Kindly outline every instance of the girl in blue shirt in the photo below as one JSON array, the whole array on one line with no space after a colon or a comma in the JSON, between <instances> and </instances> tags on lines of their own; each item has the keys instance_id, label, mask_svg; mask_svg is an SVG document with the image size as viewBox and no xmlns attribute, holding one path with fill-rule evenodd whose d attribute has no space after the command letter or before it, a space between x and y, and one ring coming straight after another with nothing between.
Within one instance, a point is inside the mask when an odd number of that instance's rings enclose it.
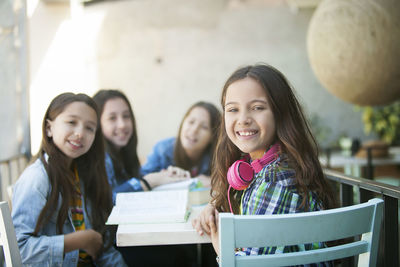
<instances>
[{"instance_id":1,"label":"girl in blue shirt","mask_svg":"<svg viewBox=\"0 0 400 267\"><path fill-rule=\"evenodd\" d=\"M33 163L23 173L14 186L12 217L23 264L31 266L126 266L121 256L113 247L115 233L110 232L105 226L105 222L111 211L111 191L107 181L104 165L104 154L102 136L96 105L91 98L83 94L63 93L52 100L44 116L42 130L43 137L40 149Z\"/></svg>"},{"instance_id":2,"label":"girl in blue shirt","mask_svg":"<svg viewBox=\"0 0 400 267\"><path fill-rule=\"evenodd\" d=\"M162 140L155 145L152 152L148 157L146 163L142 167L142 173L147 174L151 173L155 174L159 173L161 178L166 170L171 173L183 177L199 177L206 186L210 184L211 160L216 144L216 135L220 122L220 112L213 104L201 101L192 105L185 114L180 125L177 137L173 137Z\"/></svg>"},{"instance_id":3,"label":"girl in blue shirt","mask_svg":"<svg viewBox=\"0 0 400 267\"><path fill-rule=\"evenodd\" d=\"M108 180L113 192L113 202L115 202L115 197L118 192L133 192L149 190L153 187L163 184L179 181L182 178L173 176L163 175L161 178L156 175L147 175L143 177L139 160L137 153L137 147L138 141L135 118L129 101L125 95L119 90L100 90L95 94L93 98L99 108L101 125L106 149L105 162Z\"/></svg>"}]
</instances>

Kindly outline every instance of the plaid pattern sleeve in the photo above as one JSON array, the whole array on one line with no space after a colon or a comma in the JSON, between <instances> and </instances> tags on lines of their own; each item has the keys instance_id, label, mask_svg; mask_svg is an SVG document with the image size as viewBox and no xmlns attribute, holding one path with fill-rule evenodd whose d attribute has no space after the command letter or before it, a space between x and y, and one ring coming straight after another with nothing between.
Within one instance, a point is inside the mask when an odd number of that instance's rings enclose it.
<instances>
[{"instance_id":1,"label":"plaid pattern sleeve","mask_svg":"<svg viewBox=\"0 0 400 267\"><path fill-rule=\"evenodd\" d=\"M271 214L283 214L301 212L305 211L300 207L302 200L301 196L297 192L295 184L295 171L288 167L287 161L284 155L280 155L277 159L266 166L258 173L252 183L242 194L240 209L240 214L244 215ZM275 247L266 247L260 248L256 247L250 248L242 248L237 254L238 256L243 255L253 255L281 253L314 249L326 246L322 242L315 244L303 244L295 246ZM310 205L308 211L320 210L321 208L314 194L310 193L309 198ZM330 263L309 264L308 266L331 266Z\"/></svg>"}]
</instances>

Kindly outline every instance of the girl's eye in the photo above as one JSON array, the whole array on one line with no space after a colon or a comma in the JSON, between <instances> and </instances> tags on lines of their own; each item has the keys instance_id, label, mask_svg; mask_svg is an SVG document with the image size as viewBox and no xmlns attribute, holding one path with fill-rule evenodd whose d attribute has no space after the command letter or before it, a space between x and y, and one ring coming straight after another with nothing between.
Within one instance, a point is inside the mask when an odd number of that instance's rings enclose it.
<instances>
[{"instance_id":1,"label":"girl's eye","mask_svg":"<svg viewBox=\"0 0 400 267\"><path fill-rule=\"evenodd\" d=\"M91 127L87 126L89 127L86 127L87 130L91 132L95 132L95 128Z\"/></svg>"},{"instance_id":2,"label":"girl's eye","mask_svg":"<svg viewBox=\"0 0 400 267\"><path fill-rule=\"evenodd\" d=\"M206 125L202 125L201 128L205 130L209 130L209 127Z\"/></svg>"},{"instance_id":3,"label":"girl's eye","mask_svg":"<svg viewBox=\"0 0 400 267\"><path fill-rule=\"evenodd\" d=\"M225 111L228 112L236 112L239 110L236 108L229 108Z\"/></svg>"},{"instance_id":4,"label":"girl's eye","mask_svg":"<svg viewBox=\"0 0 400 267\"><path fill-rule=\"evenodd\" d=\"M125 119L129 119L132 117L128 114L124 114L123 117Z\"/></svg>"},{"instance_id":5,"label":"girl's eye","mask_svg":"<svg viewBox=\"0 0 400 267\"><path fill-rule=\"evenodd\" d=\"M68 121L68 124L75 125L75 121Z\"/></svg>"},{"instance_id":6,"label":"girl's eye","mask_svg":"<svg viewBox=\"0 0 400 267\"><path fill-rule=\"evenodd\" d=\"M263 110L266 108L263 106L255 106L254 105L253 110L257 110L255 111L259 110Z\"/></svg>"},{"instance_id":7,"label":"girl's eye","mask_svg":"<svg viewBox=\"0 0 400 267\"><path fill-rule=\"evenodd\" d=\"M110 121L115 121L116 119L116 117L114 116L112 116L110 117L109 118Z\"/></svg>"}]
</instances>

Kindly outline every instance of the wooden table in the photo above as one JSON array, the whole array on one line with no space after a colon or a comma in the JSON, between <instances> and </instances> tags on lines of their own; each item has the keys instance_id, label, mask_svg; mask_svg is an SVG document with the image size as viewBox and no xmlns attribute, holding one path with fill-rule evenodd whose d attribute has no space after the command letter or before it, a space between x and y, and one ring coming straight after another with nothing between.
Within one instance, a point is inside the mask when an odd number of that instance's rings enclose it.
<instances>
[{"instance_id":1,"label":"wooden table","mask_svg":"<svg viewBox=\"0 0 400 267\"><path fill-rule=\"evenodd\" d=\"M205 235L201 236L194 230L191 224L191 220L197 217L198 215L205 206L194 206L186 223L172 223L150 224L132 224L118 225L116 240L116 244L121 247L128 246L157 245L189 244L211 243L209 236Z\"/></svg>"}]
</instances>

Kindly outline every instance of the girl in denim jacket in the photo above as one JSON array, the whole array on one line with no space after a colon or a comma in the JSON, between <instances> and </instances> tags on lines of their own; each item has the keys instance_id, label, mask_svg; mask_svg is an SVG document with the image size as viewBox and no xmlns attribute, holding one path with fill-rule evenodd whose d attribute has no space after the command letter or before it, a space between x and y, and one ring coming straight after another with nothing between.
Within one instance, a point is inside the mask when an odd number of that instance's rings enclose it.
<instances>
[{"instance_id":1,"label":"girl in denim jacket","mask_svg":"<svg viewBox=\"0 0 400 267\"><path fill-rule=\"evenodd\" d=\"M111 186L113 195L113 202L115 202L116 194L122 192L134 192L148 190L158 185L179 181L182 177L165 175L161 180L157 175L149 175L142 177L140 164L137 153L137 147L138 141L135 118L128 98L121 91L112 89L101 89L93 97L99 109L100 119L106 151L105 156L105 164L108 181ZM126 262L130 266L137 266L156 267L160 266L169 267L173 267L186 266L180 252L179 246L173 246L146 246L124 247L118 247Z\"/></svg>"},{"instance_id":2,"label":"girl in denim jacket","mask_svg":"<svg viewBox=\"0 0 400 267\"><path fill-rule=\"evenodd\" d=\"M113 192L113 202L115 202L116 194L122 192L135 192L149 190L154 187L163 184L175 182L182 180L182 177L175 175L164 175L160 177L152 174L143 177L137 151L138 140L136 126L136 122L129 100L121 91L112 89L101 89L93 97L99 109L100 119L106 151L105 158L105 164L108 180Z\"/></svg>"},{"instance_id":3,"label":"girl in denim jacket","mask_svg":"<svg viewBox=\"0 0 400 267\"><path fill-rule=\"evenodd\" d=\"M14 187L12 216L22 260L25 266L126 266L120 254L113 247L113 234L104 226L112 207L111 191L107 181L104 164L104 153L102 136L96 104L91 98L83 94L63 93L52 100L45 114L42 129L43 138L39 152L34 161L23 173Z\"/></svg>"}]
</instances>

